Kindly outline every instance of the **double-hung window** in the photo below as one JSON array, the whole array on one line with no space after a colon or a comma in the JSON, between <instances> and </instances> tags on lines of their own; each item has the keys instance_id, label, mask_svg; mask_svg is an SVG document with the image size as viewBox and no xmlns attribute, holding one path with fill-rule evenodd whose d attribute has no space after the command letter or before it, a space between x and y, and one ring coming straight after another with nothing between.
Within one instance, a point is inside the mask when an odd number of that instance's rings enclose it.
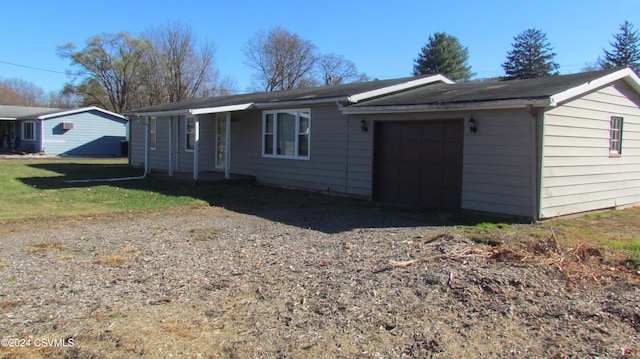
<instances>
[{"instance_id":1,"label":"double-hung window","mask_svg":"<svg viewBox=\"0 0 640 359\"><path fill-rule=\"evenodd\" d=\"M609 152L610 156L621 156L622 144L623 117L611 117L610 124L610 145Z\"/></svg>"},{"instance_id":2,"label":"double-hung window","mask_svg":"<svg viewBox=\"0 0 640 359\"><path fill-rule=\"evenodd\" d=\"M285 110L267 111L263 112L263 156L267 157L300 159L310 159L310 139L311 117L310 109L292 109L290 110Z\"/></svg>"},{"instance_id":3,"label":"double-hung window","mask_svg":"<svg viewBox=\"0 0 640 359\"><path fill-rule=\"evenodd\" d=\"M22 123L22 134L23 140L31 141L35 140L35 122L33 121L26 121Z\"/></svg>"}]
</instances>

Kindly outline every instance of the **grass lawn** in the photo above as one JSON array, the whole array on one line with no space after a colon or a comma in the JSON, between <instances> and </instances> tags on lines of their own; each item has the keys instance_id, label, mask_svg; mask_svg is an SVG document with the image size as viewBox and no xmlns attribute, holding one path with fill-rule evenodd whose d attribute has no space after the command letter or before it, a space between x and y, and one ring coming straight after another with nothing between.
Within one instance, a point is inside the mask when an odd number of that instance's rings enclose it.
<instances>
[{"instance_id":1,"label":"grass lawn","mask_svg":"<svg viewBox=\"0 0 640 359\"><path fill-rule=\"evenodd\" d=\"M53 219L79 215L86 216L107 213L136 211L192 205L208 205L206 198L198 198L200 194L192 184L165 183L148 179L128 181L80 183L68 183L67 180L133 177L142 175L142 171L128 167L125 159L99 159L91 160L58 159L54 160L0 160L0 221L39 219ZM216 193L208 193L210 197Z\"/></svg>"}]
</instances>

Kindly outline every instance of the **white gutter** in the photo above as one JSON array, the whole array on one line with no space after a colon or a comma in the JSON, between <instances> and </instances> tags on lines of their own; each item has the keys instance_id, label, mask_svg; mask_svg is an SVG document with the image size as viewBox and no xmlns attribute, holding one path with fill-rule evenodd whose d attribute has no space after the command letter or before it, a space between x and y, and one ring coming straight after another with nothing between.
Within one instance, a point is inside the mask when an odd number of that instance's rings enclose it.
<instances>
[{"instance_id":1,"label":"white gutter","mask_svg":"<svg viewBox=\"0 0 640 359\"><path fill-rule=\"evenodd\" d=\"M121 181L136 180L145 179L149 171L148 168L148 152L149 132L148 128L149 124L148 117L145 121L145 156L144 173L142 176L128 177L114 178L96 179L74 180L66 180L65 183L80 183L103 182L116 182Z\"/></svg>"},{"instance_id":2,"label":"white gutter","mask_svg":"<svg viewBox=\"0 0 640 359\"><path fill-rule=\"evenodd\" d=\"M549 99L531 99L529 100L506 100L490 101L440 104L406 105L370 106L360 106L356 107L342 106L339 108L344 114L348 114L359 115L357 114L392 113L423 112L452 111L494 109L500 109L519 108L531 106L534 107L545 107L554 106Z\"/></svg>"}]
</instances>

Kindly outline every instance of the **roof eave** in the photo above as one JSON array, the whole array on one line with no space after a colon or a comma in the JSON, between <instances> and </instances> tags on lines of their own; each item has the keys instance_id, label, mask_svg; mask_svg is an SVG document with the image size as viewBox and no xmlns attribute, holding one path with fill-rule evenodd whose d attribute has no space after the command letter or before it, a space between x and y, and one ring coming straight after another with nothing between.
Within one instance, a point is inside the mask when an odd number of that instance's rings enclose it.
<instances>
[{"instance_id":1,"label":"roof eave","mask_svg":"<svg viewBox=\"0 0 640 359\"><path fill-rule=\"evenodd\" d=\"M191 116L208 114L228 112L239 111L248 109L254 105L254 103L245 103L239 104L222 106L202 108L186 109L175 110L159 111L148 111L132 112L128 115L139 117L156 117L179 116Z\"/></svg>"},{"instance_id":2,"label":"roof eave","mask_svg":"<svg viewBox=\"0 0 640 359\"><path fill-rule=\"evenodd\" d=\"M356 115L361 114L407 113L408 112L427 112L450 111L501 109L536 107L547 107L554 106L548 98L542 99L530 99L508 100L473 102L453 103L431 104L409 105L370 106L346 107L342 108L343 113Z\"/></svg>"},{"instance_id":3,"label":"roof eave","mask_svg":"<svg viewBox=\"0 0 640 359\"><path fill-rule=\"evenodd\" d=\"M73 114L90 111L98 111L118 118L125 119L124 116L107 110L94 106L89 107L77 108L64 111L56 112L38 116L37 119L42 120Z\"/></svg>"},{"instance_id":4,"label":"roof eave","mask_svg":"<svg viewBox=\"0 0 640 359\"><path fill-rule=\"evenodd\" d=\"M615 81L622 79L633 88L636 92L640 93L640 79L636 73L629 68L623 68L623 69L593 80L581 85L563 91L550 97L550 99L554 106L567 100L578 97L588 92L609 84Z\"/></svg>"}]
</instances>

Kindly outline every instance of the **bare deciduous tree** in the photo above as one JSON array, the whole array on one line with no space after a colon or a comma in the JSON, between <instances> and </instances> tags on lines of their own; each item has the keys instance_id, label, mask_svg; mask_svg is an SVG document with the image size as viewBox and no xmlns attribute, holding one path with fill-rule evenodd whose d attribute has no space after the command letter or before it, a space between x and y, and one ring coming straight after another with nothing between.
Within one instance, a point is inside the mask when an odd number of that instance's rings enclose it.
<instances>
[{"instance_id":1,"label":"bare deciduous tree","mask_svg":"<svg viewBox=\"0 0 640 359\"><path fill-rule=\"evenodd\" d=\"M261 31L248 41L244 49L247 65L255 70L255 78L258 87L265 91L286 90L308 85L316 60L316 45L278 26L267 32Z\"/></svg>"},{"instance_id":2,"label":"bare deciduous tree","mask_svg":"<svg viewBox=\"0 0 640 359\"><path fill-rule=\"evenodd\" d=\"M323 80L325 85L336 85L346 83L367 81L368 79L367 75L363 73L359 73L355 65L352 61L346 59L343 55L331 54L327 54L317 57L317 68L320 76Z\"/></svg>"},{"instance_id":3,"label":"bare deciduous tree","mask_svg":"<svg viewBox=\"0 0 640 359\"><path fill-rule=\"evenodd\" d=\"M44 104L44 91L31 82L19 79L0 80L0 103L3 104L21 106L36 106Z\"/></svg>"},{"instance_id":4,"label":"bare deciduous tree","mask_svg":"<svg viewBox=\"0 0 640 359\"><path fill-rule=\"evenodd\" d=\"M213 66L215 51L215 46L211 43L206 41L197 46L195 36L188 26L178 23L172 23L160 28L154 28L146 31L143 37L150 44L145 63L146 67L153 70L144 77L150 82L149 86L154 88L154 93L159 94L164 92L164 102L173 102L193 98L205 93L211 93L213 89L217 88L219 75Z\"/></svg>"},{"instance_id":5,"label":"bare deciduous tree","mask_svg":"<svg viewBox=\"0 0 640 359\"><path fill-rule=\"evenodd\" d=\"M76 52L76 47L72 44L58 47L58 52L61 57L70 59L72 64L79 69L73 73L77 76L82 77L84 86L79 87L82 91L81 95L89 97L102 107L117 112L122 112L131 108L132 100L138 85L138 68L141 63L145 49L144 43L126 33L110 34L106 33L92 37L87 43L85 49ZM96 85L102 89L102 93L96 93L86 91L96 89Z\"/></svg>"}]
</instances>

